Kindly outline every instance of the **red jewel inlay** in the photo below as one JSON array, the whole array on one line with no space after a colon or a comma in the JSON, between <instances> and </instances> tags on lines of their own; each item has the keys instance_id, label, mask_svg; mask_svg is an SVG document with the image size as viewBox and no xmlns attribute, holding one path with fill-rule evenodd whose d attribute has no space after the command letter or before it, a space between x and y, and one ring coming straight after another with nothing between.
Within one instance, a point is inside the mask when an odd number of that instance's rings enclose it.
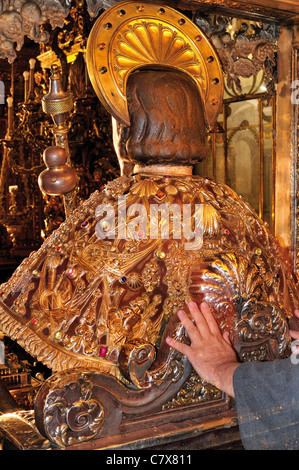
<instances>
[{"instance_id":1,"label":"red jewel inlay","mask_svg":"<svg viewBox=\"0 0 299 470\"><path fill-rule=\"evenodd\" d=\"M159 199L163 199L165 195L164 194L163 192L159 191L158 191L155 196Z\"/></svg>"},{"instance_id":2,"label":"red jewel inlay","mask_svg":"<svg viewBox=\"0 0 299 470\"><path fill-rule=\"evenodd\" d=\"M102 357L105 357L107 352L107 347L101 346L103 347L100 347L99 355Z\"/></svg>"}]
</instances>

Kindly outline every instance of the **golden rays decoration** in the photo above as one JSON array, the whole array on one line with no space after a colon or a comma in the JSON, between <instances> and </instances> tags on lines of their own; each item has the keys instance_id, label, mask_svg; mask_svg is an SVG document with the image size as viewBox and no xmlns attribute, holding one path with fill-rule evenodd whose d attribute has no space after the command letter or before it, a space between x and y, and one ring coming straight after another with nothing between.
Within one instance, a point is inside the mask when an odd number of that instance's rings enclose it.
<instances>
[{"instance_id":1,"label":"golden rays decoration","mask_svg":"<svg viewBox=\"0 0 299 470\"><path fill-rule=\"evenodd\" d=\"M99 98L111 114L120 122L129 126L129 118L126 97L126 84L128 76L137 69L156 66L165 68L170 67L188 74L194 81L199 89L204 103L208 125L211 127L216 120L222 105L223 93L223 81L221 65L214 49L202 31L190 20L179 12L169 7L148 3L140 5L135 2L123 2L116 5L101 15L95 24L90 34L87 46L87 62L89 75L93 86Z\"/></svg>"}]
</instances>

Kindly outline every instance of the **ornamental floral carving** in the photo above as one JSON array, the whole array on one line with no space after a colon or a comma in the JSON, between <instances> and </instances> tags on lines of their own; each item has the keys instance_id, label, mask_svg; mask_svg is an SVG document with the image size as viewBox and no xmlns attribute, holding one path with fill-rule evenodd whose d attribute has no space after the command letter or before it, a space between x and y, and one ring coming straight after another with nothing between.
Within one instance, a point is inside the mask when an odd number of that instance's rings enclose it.
<instances>
[{"instance_id":1,"label":"ornamental floral carving","mask_svg":"<svg viewBox=\"0 0 299 470\"><path fill-rule=\"evenodd\" d=\"M197 405L209 401L213 401L222 399L223 394L218 388L213 385L208 383L200 378L193 370L183 387L172 400L167 403L162 407L163 411L177 408L189 405Z\"/></svg>"},{"instance_id":2,"label":"ornamental floral carving","mask_svg":"<svg viewBox=\"0 0 299 470\"><path fill-rule=\"evenodd\" d=\"M270 94L274 92L274 86L276 79L276 60L278 32L277 27L263 23L261 27L248 24L244 22L239 30L232 35L229 32L227 28L229 22L229 18L218 17L215 25L211 23L210 19L201 17L198 11L194 19L195 23L204 31L216 49L224 71L227 77L227 86L231 89L234 85L240 94L242 91L240 77L247 78L253 75L257 75L263 68L269 80L267 87ZM252 34L248 34L250 27L252 30Z\"/></svg>"}]
</instances>

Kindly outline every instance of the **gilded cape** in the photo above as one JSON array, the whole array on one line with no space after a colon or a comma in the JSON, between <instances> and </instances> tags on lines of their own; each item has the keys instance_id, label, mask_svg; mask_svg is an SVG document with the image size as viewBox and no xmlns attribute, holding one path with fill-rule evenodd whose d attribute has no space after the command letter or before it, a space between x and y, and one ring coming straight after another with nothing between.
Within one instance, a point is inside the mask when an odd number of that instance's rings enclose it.
<instances>
[{"instance_id":1,"label":"gilded cape","mask_svg":"<svg viewBox=\"0 0 299 470\"><path fill-rule=\"evenodd\" d=\"M14 339L28 352L54 371L81 366L111 374L122 381L130 381L139 387L145 385L144 370L149 380L151 370L165 370L170 352L164 340L165 334L171 334L185 341L176 316L177 309L184 307L186 300L208 301L221 328L228 329L241 361L270 359L288 356L290 343L288 331L288 319L297 305L296 280L290 264L265 223L261 221L245 201L226 186L195 176L141 175L123 176L109 183L101 194L97 191L72 214L44 243L41 248L23 261L9 281L1 286L0 316L0 329L7 335ZM149 218L150 208L154 203L160 210L163 204L176 204L182 208L185 203L193 208L202 207L203 244L186 250L186 239L175 237L170 223L169 239L163 237L163 217L157 238L150 238L150 232L132 224L132 213L126 212L126 230L137 230L132 236L124 238L117 236L109 238L110 222L119 231L123 229L119 211L119 200L125 201L127 210L133 204L140 204L148 210L147 227L159 222ZM137 349L143 373L139 373L130 366L130 354ZM102 203L114 209L115 218L104 217L98 210ZM106 233L106 238L99 236L99 230Z\"/></svg>"}]
</instances>

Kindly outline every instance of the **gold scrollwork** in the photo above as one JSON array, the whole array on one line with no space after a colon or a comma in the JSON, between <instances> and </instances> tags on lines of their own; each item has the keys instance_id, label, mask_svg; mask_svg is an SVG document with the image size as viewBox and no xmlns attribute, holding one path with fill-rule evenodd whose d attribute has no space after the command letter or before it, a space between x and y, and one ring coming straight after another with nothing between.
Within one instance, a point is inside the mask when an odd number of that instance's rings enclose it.
<instances>
[{"instance_id":1,"label":"gold scrollwork","mask_svg":"<svg viewBox=\"0 0 299 470\"><path fill-rule=\"evenodd\" d=\"M101 403L97 400L93 398L93 383L82 373L77 381L60 388L52 391L47 398L44 417L45 431L51 440L60 447L68 446L74 444L87 441L95 437L99 432L104 424L105 416L104 409Z\"/></svg>"},{"instance_id":2,"label":"gold scrollwork","mask_svg":"<svg viewBox=\"0 0 299 470\"><path fill-rule=\"evenodd\" d=\"M190 405L196 405L208 401L213 401L221 399L223 395L221 391L216 387L210 384L203 380L193 371L188 379L182 388L172 400L162 406L163 411L177 408Z\"/></svg>"}]
</instances>

